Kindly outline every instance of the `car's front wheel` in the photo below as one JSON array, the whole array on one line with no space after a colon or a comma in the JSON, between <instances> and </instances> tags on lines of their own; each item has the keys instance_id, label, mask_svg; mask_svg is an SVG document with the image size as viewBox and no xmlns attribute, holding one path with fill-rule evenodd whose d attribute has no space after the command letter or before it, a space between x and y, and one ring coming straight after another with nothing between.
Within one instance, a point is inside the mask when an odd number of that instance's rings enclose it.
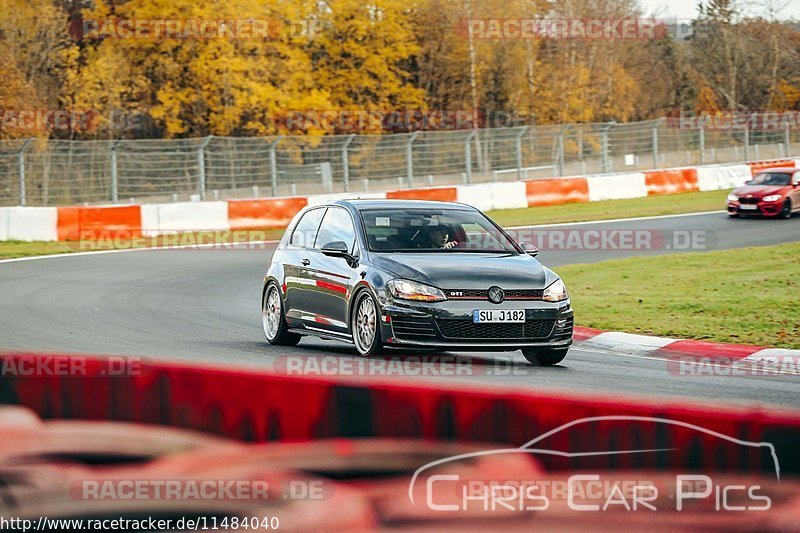
<instances>
[{"instance_id":1,"label":"car's front wheel","mask_svg":"<svg viewBox=\"0 0 800 533\"><path fill-rule=\"evenodd\" d=\"M781 218L787 219L791 218L792 214L792 207L791 200L787 198L784 203L780 215Z\"/></svg>"},{"instance_id":2,"label":"car's front wheel","mask_svg":"<svg viewBox=\"0 0 800 533\"><path fill-rule=\"evenodd\" d=\"M528 362L536 366L551 366L560 363L567 356L568 349L551 349L529 348L523 348L522 351L523 355Z\"/></svg>"},{"instance_id":3,"label":"car's front wheel","mask_svg":"<svg viewBox=\"0 0 800 533\"><path fill-rule=\"evenodd\" d=\"M297 334L289 332L284 313L281 296L277 286L273 281L268 286L267 290L264 295L262 303L262 323L265 336L270 344L284 346L294 346L300 341L301 336Z\"/></svg>"},{"instance_id":4,"label":"car's front wheel","mask_svg":"<svg viewBox=\"0 0 800 533\"><path fill-rule=\"evenodd\" d=\"M363 290L356 297L351 318L350 328L352 333L354 344L359 354L363 356L368 357L379 354L383 348L380 331L378 307L375 300L369 291Z\"/></svg>"}]
</instances>

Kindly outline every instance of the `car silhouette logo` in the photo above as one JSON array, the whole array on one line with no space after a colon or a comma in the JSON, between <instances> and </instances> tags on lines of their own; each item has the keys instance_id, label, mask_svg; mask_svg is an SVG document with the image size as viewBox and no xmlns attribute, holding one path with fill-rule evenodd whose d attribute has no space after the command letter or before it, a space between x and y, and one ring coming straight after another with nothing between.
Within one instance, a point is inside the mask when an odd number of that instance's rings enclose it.
<instances>
[{"instance_id":1,"label":"car silhouette logo","mask_svg":"<svg viewBox=\"0 0 800 533\"><path fill-rule=\"evenodd\" d=\"M494 286L489 288L488 293L488 299L493 303L501 303L504 299L504 291L499 287Z\"/></svg>"}]
</instances>

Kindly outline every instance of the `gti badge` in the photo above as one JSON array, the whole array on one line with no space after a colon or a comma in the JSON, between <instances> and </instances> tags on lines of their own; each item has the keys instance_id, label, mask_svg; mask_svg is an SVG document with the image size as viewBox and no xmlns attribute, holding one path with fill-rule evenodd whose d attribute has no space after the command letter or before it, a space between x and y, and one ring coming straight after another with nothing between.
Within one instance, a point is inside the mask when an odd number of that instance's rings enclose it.
<instances>
[{"instance_id":1,"label":"gti badge","mask_svg":"<svg viewBox=\"0 0 800 533\"><path fill-rule=\"evenodd\" d=\"M494 286L488 289L488 299L493 303L501 303L504 299L504 291L500 287Z\"/></svg>"}]
</instances>

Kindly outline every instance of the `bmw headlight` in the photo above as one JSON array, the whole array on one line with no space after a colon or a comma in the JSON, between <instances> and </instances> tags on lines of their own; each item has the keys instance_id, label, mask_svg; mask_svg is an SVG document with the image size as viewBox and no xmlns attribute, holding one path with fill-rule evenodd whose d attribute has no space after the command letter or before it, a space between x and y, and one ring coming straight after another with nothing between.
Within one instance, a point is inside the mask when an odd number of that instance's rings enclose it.
<instances>
[{"instance_id":1,"label":"bmw headlight","mask_svg":"<svg viewBox=\"0 0 800 533\"><path fill-rule=\"evenodd\" d=\"M543 300L551 302L556 302L568 299L568 293L564 283L561 279L557 279L557 280L547 287L544 291L543 296Z\"/></svg>"},{"instance_id":2,"label":"bmw headlight","mask_svg":"<svg viewBox=\"0 0 800 533\"><path fill-rule=\"evenodd\" d=\"M777 194L774 195L764 196L762 201L771 202L777 201L781 199L781 195Z\"/></svg>"},{"instance_id":3,"label":"bmw headlight","mask_svg":"<svg viewBox=\"0 0 800 533\"><path fill-rule=\"evenodd\" d=\"M730 201L738 201L738 196L732 193L727 196L727 200Z\"/></svg>"},{"instance_id":4,"label":"bmw headlight","mask_svg":"<svg viewBox=\"0 0 800 533\"><path fill-rule=\"evenodd\" d=\"M434 302L447 300L445 294L438 288L413 281L398 279L388 281L387 287L392 297L405 300Z\"/></svg>"}]
</instances>

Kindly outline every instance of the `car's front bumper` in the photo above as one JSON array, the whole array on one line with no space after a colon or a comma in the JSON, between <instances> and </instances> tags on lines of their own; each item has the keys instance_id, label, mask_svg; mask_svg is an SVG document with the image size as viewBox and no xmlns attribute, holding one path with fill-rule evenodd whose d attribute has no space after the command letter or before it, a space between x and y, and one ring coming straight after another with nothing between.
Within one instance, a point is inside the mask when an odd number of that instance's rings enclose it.
<instances>
[{"instance_id":1,"label":"car's front bumper","mask_svg":"<svg viewBox=\"0 0 800 533\"><path fill-rule=\"evenodd\" d=\"M744 204L738 201L728 201L727 206L728 213L733 215L748 216L764 216L769 217L774 216L778 216L783 208L783 199L771 202L759 201L755 203ZM753 208L743 208L743 205L755 207Z\"/></svg>"},{"instance_id":2,"label":"car's front bumper","mask_svg":"<svg viewBox=\"0 0 800 533\"><path fill-rule=\"evenodd\" d=\"M500 304L495 304L485 300L449 300L442 302L416 302L393 300L382 302L380 322L383 338L388 346L412 346L454 350L513 351L524 347L565 348L572 344L573 330L573 312L569 300L553 303L540 300L507 300ZM473 324L473 311L477 309L525 309L526 323Z\"/></svg>"}]
</instances>

